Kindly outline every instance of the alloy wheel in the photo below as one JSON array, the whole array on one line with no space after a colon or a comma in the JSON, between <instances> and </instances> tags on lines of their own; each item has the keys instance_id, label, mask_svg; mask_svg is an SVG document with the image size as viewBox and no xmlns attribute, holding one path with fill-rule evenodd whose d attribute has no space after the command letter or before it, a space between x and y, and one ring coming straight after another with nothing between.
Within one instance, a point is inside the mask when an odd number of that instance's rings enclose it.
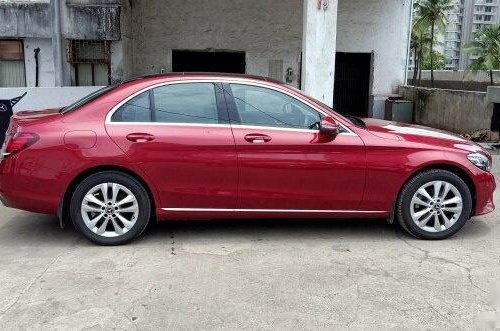
<instances>
[{"instance_id":1,"label":"alloy wheel","mask_svg":"<svg viewBox=\"0 0 500 331\"><path fill-rule=\"evenodd\" d=\"M428 232L441 232L446 230L455 224L462 214L463 208L463 201L462 196L457 188L452 184L445 181L439 180L426 183L419 188L413 196L410 206L410 212L413 222L421 229Z\"/></svg>"},{"instance_id":2,"label":"alloy wheel","mask_svg":"<svg viewBox=\"0 0 500 331\"><path fill-rule=\"evenodd\" d=\"M103 183L94 187L86 193L81 204L81 214L87 228L96 234L103 237L118 237L125 234L133 228L137 221L139 212L139 205L137 199L133 193L123 185L115 183Z\"/></svg>"}]
</instances>

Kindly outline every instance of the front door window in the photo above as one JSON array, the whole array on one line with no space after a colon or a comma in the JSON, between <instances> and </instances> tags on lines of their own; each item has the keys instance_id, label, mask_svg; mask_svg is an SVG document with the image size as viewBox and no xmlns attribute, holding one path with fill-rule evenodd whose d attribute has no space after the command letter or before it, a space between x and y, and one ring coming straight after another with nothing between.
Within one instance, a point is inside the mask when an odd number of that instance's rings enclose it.
<instances>
[{"instance_id":1,"label":"front door window","mask_svg":"<svg viewBox=\"0 0 500 331\"><path fill-rule=\"evenodd\" d=\"M231 91L233 96L239 118L239 122L243 125L301 129L317 129L321 116L317 111L307 105L288 95L271 89L256 86L237 84L230 84Z\"/></svg>"}]
</instances>

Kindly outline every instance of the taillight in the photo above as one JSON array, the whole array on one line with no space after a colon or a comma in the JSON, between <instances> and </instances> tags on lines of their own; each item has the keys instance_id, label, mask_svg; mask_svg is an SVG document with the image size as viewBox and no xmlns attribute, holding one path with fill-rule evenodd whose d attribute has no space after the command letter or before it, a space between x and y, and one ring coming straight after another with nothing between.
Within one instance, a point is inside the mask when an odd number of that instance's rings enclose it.
<instances>
[{"instance_id":1,"label":"taillight","mask_svg":"<svg viewBox=\"0 0 500 331\"><path fill-rule=\"evenodd\" d=\"M32 145L39 140L39 136L35 133L23 132L16 132L12 137L8 138L7 144L5 149L4 156L12 155L18 153Z\"/></svg>"}]
</instances>

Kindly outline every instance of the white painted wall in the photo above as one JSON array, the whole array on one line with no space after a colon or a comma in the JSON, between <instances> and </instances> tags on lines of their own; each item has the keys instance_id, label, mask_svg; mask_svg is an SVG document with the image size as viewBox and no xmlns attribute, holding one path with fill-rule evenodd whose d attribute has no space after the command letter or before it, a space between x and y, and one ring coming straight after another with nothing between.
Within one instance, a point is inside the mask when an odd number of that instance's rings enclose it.
<instances>
[{"instance_id":1,"label":"white painted wall","mask_svg":"<svg viewBox=\"0 0 500 331\"><path fill-rule=\"evenodd\" d=\"M374 52L374 59L372 96L395 93L399 85L404 85L409 19L411 5L410 0L340 0L338 7L337 52Z\"/></svg>"},{"instance_id":2,"label":"white painted wall","mask_svg":"<svg viewBox=\"0 0 500 331\"><path fill-rule=\"evenodd\" d=\"M208 1L186 0L148 0L134 3L134 7L129 9L127 1L122 9L122 41L112 42L112 77L118 79L147 74L159 73L162 68L171 71L171 49L189 49L204 50L209 49L246 51L247 74L269 76L269 60L284 60L283 70L291 66L295 74L293 84L297 86L300 74L299 63L302 50L304 1L316 4L316 0L292 0L280 1L258 0L214 0ZM411 0L330 0L330 7L338 3L336 49L343 52L374 52L374 66L371 95L383 105L383 100L379 96L394 93L399 85L404 84L408 22ZM26 62L28 86L32 86L34 81L33 47L41 47L41 66L40 82L42 86L53 86L53 56L50 47L50 39L26 39ZM332 67L332 56L315 57L328 67ZM328 54L334 46L318 50L322 54ZM70 73L70 65L65 61L65 70ZM315 79L318 85L323 84L322 79ZM333 67L327 74L333 74Z\"/></svg>"},{"instance_id":3,"label":"white painted wall","mask_svg":"<svg viewBox=\"0 0 500 331\"><path fill-rule=\"evenodd\" d=\"M8 100L19 96L26 92L29 93L14 107L14 111L31 110L39 110L64 107L103 87L54 87L52 88L0 88L0 100Z\"/></svg>"},{"instance_id":4,"label":"white painted wall","mask_svg":"<svg viewBox=\"0 0 500 331\"><path fill-rule=\"evenodd\" d=\"M247 74L269 76L268 63L271 59L284 59L284 69L292 67L298 79L300 55L302 50L303 28L303 0L272 1L264 0L247 1L243 0L217 0L200 2L195 0L151 0L136 5L131 12L131 26L133 62L131 70L124 69L125 72L131 72L133 76L157 73L163 68L171 72L171 49L194 49L198 50L211 49L245 51L247 55ZM395 93L398 86L404 83L410 5L410 0L380 0L376 1L356 0L338 0L337 40L336 41L337 51L348 52L374 52L374 66L372 95L385 95ZM330 0L330 6L334 9L336 1ZM326 61L326 57L317 57L322 61ZM327 48L317 50L327 53ZM317 1L305 0L316 5Z\"/></svg>"},{"instance_id":5,"label":"white painted wall","mask_svg":"<svg viewBox=\"0 0 500 331\"><path fill-rule=\"evenodd\" d=\"M304 92L330 106L333 106L333 97L335 73L335 64L337 21L337 0L333 0L326 2L319 9L317 2L313 1L304 0L303 22L303 55L302 80Z\"/></svg>"},{"instance_id":6,"label":"white painted wall","mask_svg":"<svg viewBox=\"0 0 500 331\"><path fill-rule=\"evenodd\" d=\"M24 41L25 65L26 75L26 85L34 88L36 79L36 66L34 54L34 51L37 47L40 48L39 59L39 87L51 87L55 86L55 78L54 59L51 39L45 38L25 38Z\"/></svg>"},{"instance_id":7,"label":"white painted wall","mask_svg":"<svg viewBox=\"0 0 500 331\"><path fill-rule=\"evenodd\" d=\"M186 0L152 0L135 5L131 14L133 30L133 74L140 75L159 73L162 67L171 72L171 49L191 49L202 50L209 49L246 51L247 74L269 76L269 60L284 60L284 70L290 66L298 77L300 55L302 46L302 0L271 1L267 0L216 0L208 1Z\"/></svg>"}]
</instances>

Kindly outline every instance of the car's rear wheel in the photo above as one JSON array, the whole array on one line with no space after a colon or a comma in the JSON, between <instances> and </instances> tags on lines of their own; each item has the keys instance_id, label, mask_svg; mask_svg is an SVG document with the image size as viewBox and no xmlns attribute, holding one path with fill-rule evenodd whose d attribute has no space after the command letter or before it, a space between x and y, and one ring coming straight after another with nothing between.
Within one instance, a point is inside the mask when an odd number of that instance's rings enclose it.
<instances>
[{"instance_id":1,"label":"car's rear wheel","mask_svg":"<svg viewBox=\"0 0 500 331\"><path fill-rule=\"evenodd\" d=\"M84 236L95 243L102 245L118 245L126 243L140 235L144 230L149 222L151 210L149 197L144 187L134 178L126 174L113 171L106 171L94 174L83 180L77 187L71 199L71 217L76 228L80 230Z\"/></svg>"},{"instance_id":2,"label":"car's rear wheel","mask_svg":"<svg viewBox=\"0 0 500 331\"><path fill-rule=\"evenodd\" d=\"M472 208L472 198L470 190L467 185L460 177L453 173L445 170L437 169L423 172L417 175L408 182L403 189L400 194L397 205L397 213L399 222L405 230L417 238L426 239L444 239L453 235L461 229L470 217Z\"/></svg>"}]
</instances>

